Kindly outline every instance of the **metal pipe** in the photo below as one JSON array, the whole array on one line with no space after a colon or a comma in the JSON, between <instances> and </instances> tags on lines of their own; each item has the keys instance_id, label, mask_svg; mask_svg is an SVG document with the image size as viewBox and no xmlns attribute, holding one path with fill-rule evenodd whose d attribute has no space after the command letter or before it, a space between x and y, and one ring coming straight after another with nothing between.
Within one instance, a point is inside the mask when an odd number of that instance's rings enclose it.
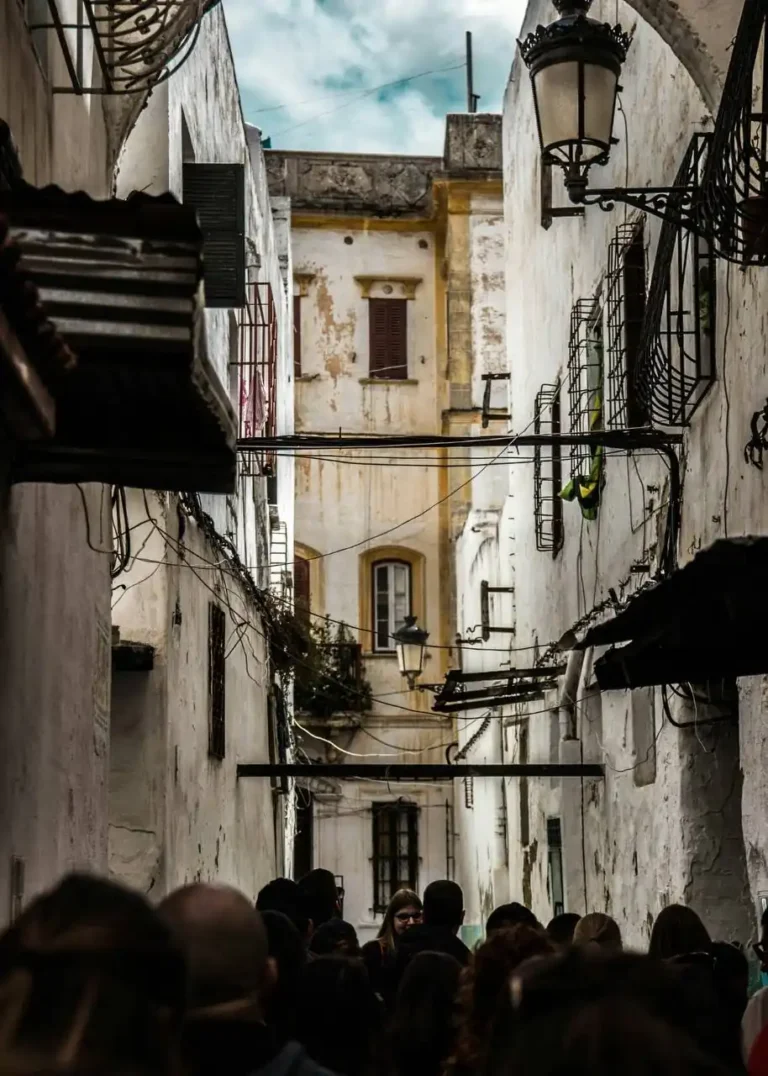
<instances>
[{"instance_id":1,"label":"metal pipe","mask_svg":"<svg viewBox=\"0 0 768 1076\"><path fill-rule=\"evenodd\" d=\"M604 765L596 763L572 764L531 763L523 764L397 764L393 765L348 763L336 764L315 763L289 764L237 764L237 777L271 777L280 776L300 778L321 777L346 778L360 780L368 779L417 781L426 780L451 780L464 777L542 777L547 778L580 777L599 778L604 777Z\"/></svg>"}]
</instances>

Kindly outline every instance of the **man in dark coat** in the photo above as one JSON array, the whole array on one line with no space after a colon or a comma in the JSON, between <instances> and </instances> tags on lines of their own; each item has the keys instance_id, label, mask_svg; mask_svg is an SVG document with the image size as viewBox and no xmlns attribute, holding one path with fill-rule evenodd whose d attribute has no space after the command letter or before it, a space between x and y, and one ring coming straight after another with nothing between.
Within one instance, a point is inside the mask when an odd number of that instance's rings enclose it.
<instances>
[{"instance_id":1,"label":"man in dark coat","mask_svg":"<svg viewBox=\"0 0 768 1076\"><path fill-rule=\"evenodd\" d=\"M447 880L437 880L426 887L423 900L423 921L409 929L403 936L397 948L397 980L401 979L406 967L417 953L428 951L445 953L454 957L463 967L469 963L471 956L469 949L457 936L464 918L463 893L457 883Z\"/></svg>"}]
</instances>

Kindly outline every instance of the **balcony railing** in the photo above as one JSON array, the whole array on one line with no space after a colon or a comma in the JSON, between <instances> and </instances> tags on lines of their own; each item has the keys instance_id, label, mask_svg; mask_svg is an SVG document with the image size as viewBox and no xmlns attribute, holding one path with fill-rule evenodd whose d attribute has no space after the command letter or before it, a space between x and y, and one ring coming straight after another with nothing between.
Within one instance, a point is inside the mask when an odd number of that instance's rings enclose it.
<instances>
[{"instance_id":1,"label":"balcony railing","mask_svg":"<svg viewBox=\"0 0 768 1076\"><path fill-rule=\"evenodd\" d=\"M34 33L48 31L56 36L71 85L53 87L57 93L121 95L146 93L178 69L194 47L203 15L220 1L218 0L75 0L47 0L47 14L40 19L28 14L29 28Z\"/></svg>"},{"instance_id":2,"label":"balcony railing","mask_svg":"<svg viewBox=\"0 0 768 1076\"><path fill-rule=\"evenodd\" d=\"M246 303L240 314L238 357L235 364L238 370L238 438L247 440L263 437L274 437L277 429L276 416L277 358L278 348L276 307L271 285L267 282L251 281L246 284ZM262 451L257 446L240 450L240 474L246 476L271 475L274 469L274 453Z\"/></svg>"}]
</instances>

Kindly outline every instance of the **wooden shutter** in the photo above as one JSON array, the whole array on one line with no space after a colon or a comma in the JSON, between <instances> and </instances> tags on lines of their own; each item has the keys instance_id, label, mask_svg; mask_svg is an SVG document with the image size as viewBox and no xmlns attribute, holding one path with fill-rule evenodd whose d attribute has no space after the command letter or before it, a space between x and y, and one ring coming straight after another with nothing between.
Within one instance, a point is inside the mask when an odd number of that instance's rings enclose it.
<instances>
[{"instance_id":1,"label":"wooden shutter","mask_svg":"<svg viewBox=\"0 0 768 1076\"><path fill-rule=\"evenodd\" d=\"M293 299L294 355L294 376L297 378L302 375L301 352L301 320L302 304L300 295L294 295Z\"/></svg>"},{"instance_id":2,"label":"wooden shutter","mask_svg":"<svg viewBox=\"0 0 768 1076\"><path fill-rule=\"evenodd\" d=\"M296 556L294 560L294 599L296 614L299 619L308 626L310 617L311 582L310 577L310 562L304 558Z\"/></svg>"},{"instance_id":3,"label":"wooden shutter","mask_svg":"<svg viewBox=\"0 0 768 1076\"><path fill-rule=\"evenodd\" d=\"M204 238L204 277L206 307L241 308L245 303L245 170L243 164L210 164L184 163L183 168L183 202L195 208Z\"/></svg>"},{"instance_id":4,"label":"wooden shutter","mask_svg":"<svg viewBox=\"0 0 768 1076\"><path fill-rule=\"evenodd\" d=\"M370 378L403 380L407 378L407 299L382 299L369 299L369 320L370 342L369 373Z\"/></svg>"}]
</instances>

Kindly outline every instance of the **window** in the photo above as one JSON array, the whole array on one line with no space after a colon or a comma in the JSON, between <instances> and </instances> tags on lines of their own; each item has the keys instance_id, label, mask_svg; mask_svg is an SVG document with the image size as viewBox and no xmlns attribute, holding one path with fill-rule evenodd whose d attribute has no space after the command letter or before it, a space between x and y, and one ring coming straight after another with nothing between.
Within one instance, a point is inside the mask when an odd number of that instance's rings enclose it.
<instances>
[{"instance_id":1,"label":"window","mask_svg":"<svg viewBox=\"0 0 768 1076\"><path fill-rule=\"evenodd\" d=\"M549 818L547 821L548 887L554 916L562 914L565 910L562 849L562 841L561 822L559 818Z\"/></svg>"},{"instance_id":2,"label":"window","mask_svg":"<svg viewBox=\"0 0 768 1076\"><path fill-rule=\"evenodd\" d=\"M370 298L369 303L369 320L370 342L369 375L371 379L400 380L407 379L407 299L392 299Z\"/></svg>"},{"instance_id":3,"label":"window","mask_svg":"<svg viewBox=\"0 0 768 1076\"><path fill-rule=\"evenodd\" d=\"M183 164L183 202L196 210L203 236L205 300L207 307L240 308L245 305L245 171L243 164L205 164L188 162Z\"/></svg>"},{"instance_id":4,"label":"window","mask_svg":"<svg viewBox=\"0 0 768 1076\"><path fill-rule=\"evenodd\" d=\"M373 619L374 651L394 651L393 633L403 625L411 609L411 565L405 562L392 561L374 563L373 568Z\"/></svg>"},{"instance_id":5,"label":"window","mask_svg":"<svg viewBox=\"0 0 768 1076\"><path fill-rule=\"evenodd\" d=\"M557 555L563 544L563 515L561 450L559 444L547 449L537 445L534 450L534 511L537 550ZM535 399L534 414L534 434L560 435L560 384L556 383L542 385Z\"/></svg>"},{"instance_id":6,"label":"window","mask_svg":"<svg viewBox=\"0 0 768 1076\"><path fill-rule=\"evenodd\" d=\"M294 340L294 375L297 379L302 376L301 347L301 327L302 299L302 295L294 295L293 300L293 318Z\"/></svg>"},{"instance_id":7,"label":"window","mask_svg":"<svg viewBox=\"0 0 768 1076\"><path fill-rule=\"evenodd\" d=\"M418 806L399 802L391 803L373 803L373 860L374 914L384 912L394 894L401 888L417 890L418 856Z\"/></svg>"},{"instance_id":8,"label":"window","mask_svg":"<svg viewBox=\"0 0 768 1076\"><path fill-rule=\"evenodd\" d=\"M208 696L209 718L209 756L221 760L225 757L225 613L216 603L209 603L208 646Z\"/></svg>"},{"instance_id":9,"label":"window","mask_svg":"<svg viewBox=\"0 0 768 1076\"><path fill-rule=\"evenodd\" d=\"M311 586L310 561L295 554L294 561L294 601L296 616L304 627L308 630L310 622L310 606Z\"/></svg>"},{"instance_id":10,"label":"window","mask_svg":"<svg viewBox=\"0 0 768 1076\"><path fill-rule=\"evenodd\" d=\"M568 376L570 433L586 433L602 428L603 354L603 320L602 307L598 299L581 299L575 305L572 312L569 345ZM572 476L589 473L592 454L588 446L577 445L572 448Z\"/></svg>"},{"instance_id":11,"label":"window","mask_svg":"<svg viewBox=\"0 0 768 1076\"><path fill-rule=\"evenodd\" d=\"M607 406L608 426L618 429L641 426L646 423L645 410L637 392L637 372L641 354L646 307L646 273L644 223L619 226L610 245L606 286L607 330Z\"/></svg>"}]
</instances>

